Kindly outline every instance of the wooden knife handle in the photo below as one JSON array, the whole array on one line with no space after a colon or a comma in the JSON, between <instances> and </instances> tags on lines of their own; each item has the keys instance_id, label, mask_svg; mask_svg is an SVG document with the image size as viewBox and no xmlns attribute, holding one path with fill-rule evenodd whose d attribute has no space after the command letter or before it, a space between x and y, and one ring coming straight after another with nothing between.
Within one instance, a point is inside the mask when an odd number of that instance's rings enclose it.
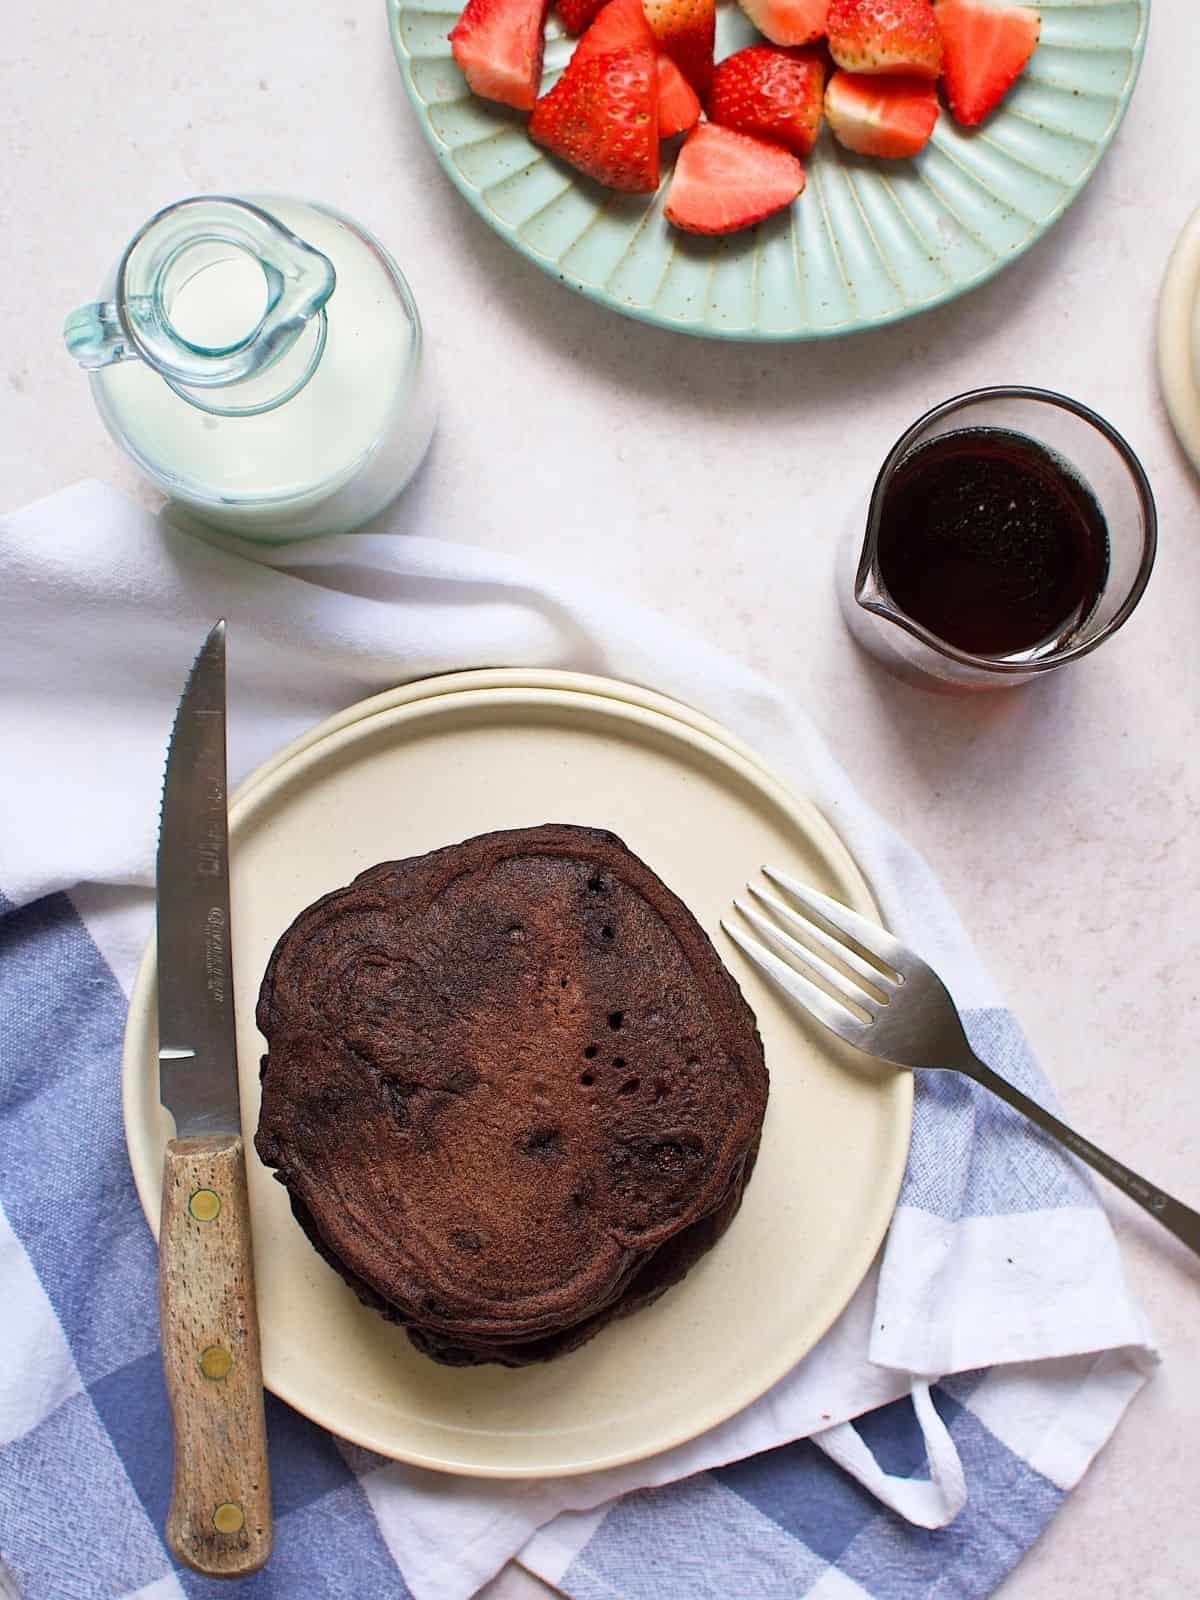
<instances>
[{"instance_id":1,"label":"wooden knife handle","mask_svg":"<svg viewBox=\"0 0 1200 1600\"><path fill-rule=\"evenodd\" d=\"M175 1432L174 1481L165 1534L171 1551L192 1569L210 1576L241 1576L259 1569L272 1553L272 1525L259 1341L243 1143L239 1136L171 1140L166 1149L159 1244L161 1333L164 1367Z\"/></svg>"}]
</instances>

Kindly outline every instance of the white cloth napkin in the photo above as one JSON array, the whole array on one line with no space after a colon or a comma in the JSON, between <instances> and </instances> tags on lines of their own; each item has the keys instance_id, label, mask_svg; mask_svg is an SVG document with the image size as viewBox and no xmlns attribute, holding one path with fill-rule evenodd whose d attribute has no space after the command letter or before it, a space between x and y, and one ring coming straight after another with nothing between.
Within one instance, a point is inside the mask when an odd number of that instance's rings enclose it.
<instances>
[{"instance_id":1,"label":"white cloth napkin","mask_svg":"<svg viewBox=\"0 0 1200 1600\"><path fill-rule=\"evenodd\" d=\"M506 558L453 543L376 534L272 548L182 534L101 485L86 482L0 521L3 757L0 893L16 904L65 889L126 989L151 924L152 869L163 756L178 694L200 640L218 615L230 621L230 775L236 780L318 719L397 682L457 668L510 665L567 667L631 679L679 697L725 722L820 805L855 854L890 924L941 972L977 1034L993 1028L994 1064L1045 1094L1035 1069L993 1025L1003 1007L931 872L853 789L808 720L753 673L677 627L591 585L579 589ZM930 1379L990 1367L970 1403L994 1434L1063 1489L1076 1482L1154 1360L1149 1332L1125 1286L1111 1230L1074 1166L1003 1124L1011 1161L1030 1159L1024 1208L987 1199L987 1172L971 1152L999 1137L992 1112L961 1085L938 1101L921 1085L909 1175L884 1254L840 1320L802 1365L747 1411L707 1435L654 1460L570 1481L510 1484L452 1479L354 1457L384 1534L418 1600L461 1600L517 1551L553 1578L596 1520L557 1516L807 1436L906 1518L929 1528L947 1523L967 1493L956 1451L927 1396ZM867 1410L911 1392L927 1439L930 1478L893 1478L880 1467L851 1422ZM932 1203L944 1165L961 1191ZM0 1379L0 1421L15 1392Z\"/></svg>"}]
</instances>

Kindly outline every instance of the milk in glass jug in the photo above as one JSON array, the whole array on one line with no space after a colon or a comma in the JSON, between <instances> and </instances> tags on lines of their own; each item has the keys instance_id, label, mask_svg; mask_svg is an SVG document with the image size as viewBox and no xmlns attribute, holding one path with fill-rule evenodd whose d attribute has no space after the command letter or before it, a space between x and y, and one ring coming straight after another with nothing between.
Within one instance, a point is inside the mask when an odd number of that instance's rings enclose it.
<instances>
[{"instance_id":1,"label":"milk in glass jug","mask_svg":"<svg viewBox=\"0 0 1200 1600\"><path fill-rule=\"evenodd\" d=\"M208 196L182 200L153 216L127 246L97 302L75 312L65 322L66 347L88 374L100 414L116 441L189 519L270 543L348 530L368 521L406 485L426 452L435 420L419 315L407 283L388 253L365 229L326 205L266 194L247 198Z\"/></svg>"}]
</instances>

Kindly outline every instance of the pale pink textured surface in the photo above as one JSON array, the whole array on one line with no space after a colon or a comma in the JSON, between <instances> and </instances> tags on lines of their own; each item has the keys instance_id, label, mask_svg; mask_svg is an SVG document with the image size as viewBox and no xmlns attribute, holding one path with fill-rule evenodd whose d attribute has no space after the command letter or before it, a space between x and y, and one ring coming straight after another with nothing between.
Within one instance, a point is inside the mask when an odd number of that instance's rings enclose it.
<instances>
[{"instance_id":1,"label":"pale pink textured surface","mask_svg":"<svg viewBox=\"0 0 1200 1600\"><path fill-rule=\"evenodd\" d=\"M132 0L81 12L16 0L0 61L0 190L7 326L0 376L0 502L8 509L89 474L140 493L135 474L112 447L58 338L63 315L89 298L123 241L160 204L188 193L272 188L320 197L362 218L399 256L425 314L442 381L443 428L394 525L532 555L669 611L767 672L815 715L855 779L934 863L1082 1130L1195 1204L1200 1082L1187 1032L1197 1013L1200 769L1198 758L1200 511L1197 481L1172 437L1154 380L1154 299L1171 244L1200 197L1200 156L1190 84L1199 40L1192 6L1157 4L1146 62L1126 123L1089 189L1051 236L991 284L945 309L880 333L812 347L716 346L642 328L556 288L477 220L442 177L418 131L392 61L381 0L316 0L308 6L214 0L190 9ZM1066 675L985 702L928 698L878 676L845 639L831 596L834 537L892 438L929 402L989 380L1058 386L1107 413L1140 451L1158 494L1164 534L1159 565L1140 613L1121 637ZM1002 1590L1004 1600L1174 1600L1195 1590L1200 1551L1194 1496L1200 1385L1194 1354L1199 1268L1169 1241L1116 1200L1112 1211L1167 1360L1077 1493ZM539 1588L506 1578L490 1600L528 1600Z\"/></svg>"}]
</instances>

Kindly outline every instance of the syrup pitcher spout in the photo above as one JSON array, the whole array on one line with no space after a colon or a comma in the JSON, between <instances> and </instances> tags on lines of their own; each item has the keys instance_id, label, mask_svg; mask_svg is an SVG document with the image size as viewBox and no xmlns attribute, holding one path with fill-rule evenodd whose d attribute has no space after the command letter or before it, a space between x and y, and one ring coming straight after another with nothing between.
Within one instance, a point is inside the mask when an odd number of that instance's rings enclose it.
<instances>
[{"instance_id":1,"label":"syrup pitcher spout","mask_svg":"<svg viewBox=\"0 0 1200 1600\"><path fill-rule=\"evenodd\" d=\"M903 615L893 603L882 580L877 563L877 548L872 524L868 522L867 530L863 538L853 588L854 601L860 606L878 615L894 621Z\"/></svg>"},{"instance_id":2,"label":"syrup pitcher spout","mask_svg":"<svg viewBox=\"0 0 1200 1600\"><path fill-rule=\"evenodd\" d=\"M852 556L857 556L857 567L852 570L851 578L852 594L855 605L875 619L905 630L920 628L895 600L888 589L880 568L878 546L880 495L873 495L865 514L858 518L852 533Z\"/></svg>"},{"instance_id":3,"label":"syrup pitcher spout","mask_svg":"<svg viewBox=\"0 0 1200 1600\"><path fill-rule=\"evenodd\" d=\"M943 656L942 645L900 607L888 590L879 565L879 528L882 504L893 469L900 457L894 451L879 473L869 502L857 509L844 533L837 561L837 589L844 620L857 643L902 679L929 687L949 676L953 664Z\"/></svg>"},{"instance_id":4,"label":"syrup pitcher spout","mask_svg":"<svg viewBox=\"0 0 1200 1600\"><path fill-rule=\"evenodd\" d=\"M64 337L68 351L85 370L95 371L121 361L142 360L190 402L222 416L260 412L282 403L306 383L318 364L326 338L325 306L337 283L332 261L251 202L221 196L187 198L160 211L142 227L124 251L105 297L76 311L65 320ZM277 368L274 380L262 377Z\"/></svg>"}]
</instances>

